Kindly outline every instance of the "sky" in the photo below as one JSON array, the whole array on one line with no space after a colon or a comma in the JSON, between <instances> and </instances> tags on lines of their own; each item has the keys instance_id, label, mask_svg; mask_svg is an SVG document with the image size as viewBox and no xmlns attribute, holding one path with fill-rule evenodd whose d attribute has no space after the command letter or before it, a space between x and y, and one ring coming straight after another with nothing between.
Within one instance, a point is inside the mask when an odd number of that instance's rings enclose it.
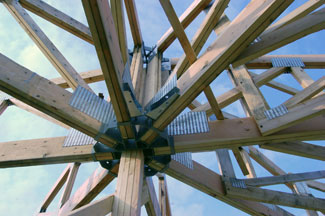
<instances>
[{"instance_id":1,"label":"sky","mask_svg":"<svg viewBox=\"0 0 325 216\"><path fill-rule=\"evenodd\" d=\"M65 164L5 169L0 169L0 215L32 215L36 213L47 193L66 166ZM0 4L0 52L18 63L42 76L50 79L60 76L57 72L2 4ZM247 214L209 196L168 176L167 180L172 212L174 216L189 215L236 215L241 216ZM67 135L67 130L18 108L11 106L0 117L0 142L50 137L63 136ZM94 46L78 38L35 15L29 13L46 34L78 72L100 68ZM146 0L137 0L136 4L139 15L141 31L146 46L154 46L159 39L170 26L168 21L158 1ZM284 154L265 150L261 151L287 172L300 172L324 170L324 162ZM273 52L270 54L325 54L325 49L324 43L325 33L321 31L308 36ZM51 5L87 25L86 19L80 0L61 1L45 0ZM267 87L260 88L272 108L288 99L289 95ZM215 152L193 153L193 159L201 163L219 174ZM226 74L222 73L212 84L212 88L216 96L225 92L233 87ZM98 163L87 163L81 165L73 191L77 189L88 176L98 167ZM250 2L246 0L231 0L226 12L230 19L234 19L239 12ZM185 31L189 39L193 37L204 18L204 13L201 13ZM176 40L164 54L164 57L179 57L184 53ZM178 16L191 4L192 0L171 0ZM244 113L237 101L223 110L239 116L244 117ZM300 89L299 84L289 75L285 74L275 80ZM95 92L104 92L106 98L108 94L102 81L91 85ZM114 193L116 181L113 181L97 198ZM306 70L313 79L317 79L323 76L323 70ZM307 1L297 0L279 17L281 17ZM258 177L271 175L253 161ZM303 209L285 208L296 215L307 215ZM127 35L129 50L133 47L131 34L127 23ZM237 177L243 178L236 162L231 154ZM48 210L49 211L57 209L59 194ZM311 189L313 195L324 198L325 194ZM212 33L207 44L211 44L217 37ZM287 188L283 186L277 186L272 188L288 192ZM202 104L208 100L201 94L198 99ZM325 146L324 142L320 141L312 143ZM157 179L153 178L155 184L157 189ZM141 215L146 215L144 207ZM257 73L262 73L260 69Z\"/></svg>"}]
</instances>

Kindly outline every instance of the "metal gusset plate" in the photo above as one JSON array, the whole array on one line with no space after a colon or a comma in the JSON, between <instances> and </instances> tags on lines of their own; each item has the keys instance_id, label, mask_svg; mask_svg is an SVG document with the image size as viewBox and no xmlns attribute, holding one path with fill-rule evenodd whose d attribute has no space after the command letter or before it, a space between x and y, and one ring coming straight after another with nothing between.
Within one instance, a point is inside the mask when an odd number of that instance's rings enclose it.
<instances>
[{"instance_id":1,"label":"metal gusset plate","mask_svg":"<svg viewBox=\"0 0 325 216\"><path fill-rule=\"evenodd\" d=\"M287 112L288 114L288 110L286 106L282 104L282 105L275 107L269 110L264 111L264 113L268 120L270 120L281 116L286 114Z\"/></svg>"},{"instance_id":2,"label":"metal gusset plate","mask_svg":"<svg viewBox=\"0 0 325 216\"><path fill-rule=\"evenodd\" d=\"M301 58L287 58L283 57L281 58L272 58L271 60L273 68L274 67L305 67L305 66Z\"/></svg>"},{"instance_id":3,"label":"metal gusset plate","mask_svg":"<svg viewBox=\"0 0 325 216\"><path fill-rule=\"evenodd\" d=\"M191 169L193 169L192 153L188 152L184 152L186 153L176 153L176 154L171 156L172 159Z\"/></svg>"},{"instance_id":4,"label":"metal gusset plate","mask_svg":"<svg viewBox=\"0 0 325 216\"><path fill-rule=\"evenodd\" d=\"M244 181L245 180L233 178L229 178L229 180L231 184L233 187L242 188L244 189L248 187L246 185Z\"/></svg>"},{"instance_id":5,"label":"metal gusset plate","mask_svg":"<svg viewBox=\"0 0 325 216\"><path fill-rule=\"evenodd\" d=\"M150 106L158 101L171 91L173 88L177 87L177 78L175 74L167 83L164 84L164 85L156 94L151 100L148 104L147 107L151 107Z\"/></svg>"},{"instance_id":6,"label":"metal gusset plate","mask_svg":"<svg viewBox=\"0 0 325 216\"><path fill-rule=\"evenodd\" d=\"M189 134L204 133L209 132L209 127L207 119L206 114L205 112L189 112L184 114L180 115L171 122L167 127L168 135L174 136L177 135L184 135Z\"/></svg>"},{"instance_id":7,"label":"metal gusset plate","mask_svg":"<svg viewBox=\"0 0 325 216\"><path fill-rule=\"evenodd\" d=\"M96 144L97 141L95 140L91 137L73 128L71 128L64 142L63 147L79 146L88 145L92 145Z\"/></svg>"},{"instance_id":8,"label":"metal gusset plate","mask_svg":"<svg viewBox=\"0 0 325 216\"><path fill-rule=\"evenodd\" d=\"M95 94L80 86L78 86L76 90L74 92L69 102L69 105L74 108L105 124L107 124L112 121L117 120L116 119L112 105L108 102L106 100L102 99Z\"/></svg>"}]
</instances>

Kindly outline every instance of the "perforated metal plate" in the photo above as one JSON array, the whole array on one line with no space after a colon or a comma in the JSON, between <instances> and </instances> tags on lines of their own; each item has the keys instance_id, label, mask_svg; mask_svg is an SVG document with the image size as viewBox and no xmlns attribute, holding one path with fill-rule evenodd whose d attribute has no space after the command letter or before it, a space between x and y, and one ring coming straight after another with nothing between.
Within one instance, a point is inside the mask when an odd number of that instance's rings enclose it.
<instances>
[{"instance_id":1,"label":"perforated metal plate","mask_svg":"<svg viewBox=\"0 0 325 216\"><path fill-rule=\"evenodd\" d=\"M101 122L106 124L110 122L115 120L115 116L113 108L111 104L112 103L107 102L106 100L102 99L95 94L80 86L78 86L76 90L74 92L70 100L69 105L82 112L96 119Z\"/></svg>"},{"instance_id":2,"label":"perforated metal plate","mask_svg":"<svg viewBox=\"0 0 325 216\"><path fill-rule=\"evenodd\" d=\"M272 58L271 60L273 68L274 67L305 67L305 66L301 58Z\"/></svg>"},{"instance_id":3,"label":"perforated metal plate","mask_svg":"<svg viewBox=\"0 0 325 216\"><path fill-rule=\"evenodd\" d=\"M176 75L174 76L166 83L165 83L163 87L161 87L161 88L151 100L148 104L147 106L149 106L153 104L158 101L168 93L175 87L177 87L177 80Z\"/></svg>"},{"instance_id":4,"label":"perforated metal plate","mask_svg":"<svg viewBox=\"0 0 325 216\"><path fill-rule=\"evenodd\" d=\"M186 153L176 153L176 154L171 156L172 159L178 162L191 169L193 169L192 153L188 152L184 152Z\"/></svg>"},{"instance_id":5,"label":"perforated metal plate","mask_svg":"<svg viewBox=\"0 0 325 216\"><path fill-rule=\"evenodd\" d=\"M265 116L270 120L281 116L286 114L287 112L288 114L288 110L286 106L282 104L282 105L275 107L269 110L264 111Z\"/></svg>"},{"instance_id":6,"label":"perforated metal plate","mask_svg":"<svg viewBox=\"0 0 325 216\"><path fill-rule=\"evenodd\" d=\"M75 129L71 128L64 142L63 147L79 146L88 145L94 145L97 141L95 140L91 137Z\"/></svg>"},{"instance_id":7,"label":"perforated metal plate","mask_svg":"<svg viewBox=\"0 0 325 216\"><path fill-rule=\"evenodd\" d=\"M167 128L168 134L172 136L177 135L182 135L200 133L204 133L209 132L209 128L207 119L206 114L205 112L190 112L183 114L174 119L174 121L170 124L169 124Z\"/></svg>"}]
</instances>

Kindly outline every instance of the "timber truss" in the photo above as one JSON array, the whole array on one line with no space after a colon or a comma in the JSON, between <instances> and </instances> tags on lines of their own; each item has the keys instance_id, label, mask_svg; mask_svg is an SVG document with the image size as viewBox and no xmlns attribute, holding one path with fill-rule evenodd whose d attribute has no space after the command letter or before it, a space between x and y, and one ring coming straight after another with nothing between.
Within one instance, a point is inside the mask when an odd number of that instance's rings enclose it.
<instances>
[{"instance_id":1,"label":"timber truss","mask_svg":"<svg viewBox=\"0 0 325 216\"><path fill-rule=\"evenodd\" d=\"M306 209L308 215L318 215L317 211L325 212L325 200L311 196L309 187L325 192L325 184L313 180L325 177L325 171L289 174L277 166L253 145L266 149L325 161L325 148L302 141L311 140L325 140L325 109L325 77L313 81L303 68L325 68L325 55L264 55L305 36L325 28L325 9L317 9L324 4L324 0L310 0L276 22L273 22L294 0L254 0L245 7L233 21L223 14L230 0L195 0L179 19L169 0L159 0L171 26L152 49L144 46L134 0L124 0L134 44L133 52L128 51L123 10L124 6L121 0L82 0L83 7L88 21L88 27L40 0L1 0L3 4L63 77L50 80L44 78L0 54L0 89L4 92L0 102L0 114L9 106L14 105L38 115L70 130L69 136L1 143L0 168L66 163L70 163L59 178L39 209L40 215L140 215L141 206L145 205L148 215L171 215L165 175L166 174L251 215L293 215L277 205ZM33 20L25 10L30 11L95 46L101 69L82 73L77 72ZM103 168L90 176L78 190L71 196L72 189L80 163L98 160ZM220 175L192 160L190 152L216 151L220 170ZM263 84L293 96L278 107L270 108L259 89ZM235 86L216 98L210 84L222 73L227 73ZM202 10L207 15L190 43L184 30ZM163 53L178 38L185 54L179 58L163 58ZM248 117L241 118L221 110L238 99L241 103ZM110 97L109 101L94 93L88 84L105 80ZM303 91L272 80L283 73L293 77L302 85ZM117 180L116 193L96 201L91 202L116 176ZM65 183L65 187L60 202L60 208L54 213L45 210ZM242 172L248 179L237 179L229 155L229 149L233 152ZM257 177L250 156L273 175L269 177ZM285 184L292 190L293 194L261 188L265 185ZM200 57L197 57L212 31L218 37ZM152 180L152 175L157 175L159 180L159 202L156 196ZM195 99L203 91L209 102L202 105ZM263 73L255 74L250 69L266 69ZM207 119L213 115L217 118L213 121ZM187 107L192 110L184 114ZM72 93L65 89L72 88Z\"/></svg>"}]
</instances>

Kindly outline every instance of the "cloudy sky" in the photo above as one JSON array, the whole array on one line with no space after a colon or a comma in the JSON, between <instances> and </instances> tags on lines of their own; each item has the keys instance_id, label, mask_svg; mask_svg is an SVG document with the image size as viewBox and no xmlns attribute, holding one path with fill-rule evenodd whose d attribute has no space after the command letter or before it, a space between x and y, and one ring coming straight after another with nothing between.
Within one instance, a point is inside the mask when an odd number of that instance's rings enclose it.
<instances>
[{"instance_id":1,"label":"cloudy sky","mask_svg":"<svg viewBox=\"0 0 325 216\"><path fill-rule=\"evenodd\" d=\"M66 165L58 165L38 166L34 167L5 169L0 170L0 215L32 215L37 211L42 201ZM47 78L54 78L59 76L55 69L43 55L2 4L0 4L0 52L18 63ZM172 178L168 178L169 193L173 215L179 216L184 215L247 215L242 212L194 189ZM63 136L67 134L66 130L34 115L15 107L10 107L0 117L1 124L0 129L0 142L48 137ZM40 18L30 13L30 14L47 35L78 72L86 71L99 68L96 52L93 46L83 41ZM154 46L159 39L170 26L168 21L158 1L148 0L136 0L143 37L146 46ZM292 156L265 150L265 154L287 172L299 172L320 170L325 168L324 162ZM273 52L273 54L325 54L324 40L325 33L322 31L306 37ZM61 1L47 0L45 1L87 25L87 23L80 0ZM267 102L273 107L285 101L289 96L267 87L261 87L262 92L266 95ZM193 158L213 170L219 172L216 159L215 152L193 154ZM213 83L213 88L215 95L219 95L233 87L226 74L221 74ZM98 166L98 163L88 163L81 166L73 192ZM232 0L226 11L227 16L232 19L242 10L249 1L245 0ZM178 16L191 4L192 0L171 0ZM177 41L165 52L164 57L180 57L183 53ZM202 12L197 19L186 30L187 36L191 39L205 16ZM276 80L300 89L302 88L288 75L281 75ZM238 102L223 109L239 116L245 116ZM280 16L283 16L306 1L302 0L297 0ZM322 70L307 70L314 80L324 75ZM98 196L101 197L113 192L115 188L115 181ZM257 171L258 176L266 176L270 174L253 161ZM102 82L90 85L97 92L106 92ZM296 215L305 215L304 211L291 208L286 208ZM132 48L132 39L127 23L128 47ZM53 210L58 207L58 199L50 206L49 211ZM239 178L243 177L235 161L234 165ZM325 197L322 193L312 190L314 196ZM285 186L279 186L274 188L289 192ZM205 96L200 95L198 99L202 102L206 102ZM217 37L212 34L209 39L209 44ZM325 142L312 142L323 146ZM141 215L146 215L144 208Z\"/></svg>"}]
</instances>

